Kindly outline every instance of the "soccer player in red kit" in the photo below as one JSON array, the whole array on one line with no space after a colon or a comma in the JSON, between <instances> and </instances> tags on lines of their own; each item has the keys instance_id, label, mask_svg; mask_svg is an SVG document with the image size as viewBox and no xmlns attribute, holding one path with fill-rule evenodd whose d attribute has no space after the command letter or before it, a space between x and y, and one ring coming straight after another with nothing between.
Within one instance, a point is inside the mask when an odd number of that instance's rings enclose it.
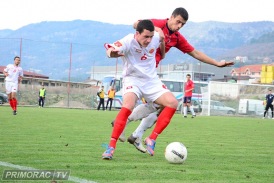
<instances>
[{"instance_id":1,"label":"soccer player in red kit","mask_svg":"<svg viewBox=\"0 0 274 183\"><path fill-rule=\"evenodd\" d=\"M211 58L202 52L196 49L191 45L188 42L185 38L179 31L186 23L188 19L188 13L185 8L179 7L174 10L170 18L164 19L151 19L155 27L162 29L165 37L165 53L167 53L173 46L179 50L184 53L186 53L196 59L202 62L219 67L223 67L230 66L234 64L233 62L225 61L221 61L219 62ZM139 150L144 153L140 138L143 133L146 129L150 127L154 124L154 120L145 120L144 124L139 124L143 126L141 130L139 130L140 136L134 136L135 132L127 140L132 144ZM132 116L136 114L141 114L139 113L145 114L144 118L149 117L147 113L151 113L151 119L157 119L157 108L146 107L143 105L139 107L138 110L134 110L129 118L128 123L134 120L130 119L138 120ZM156 68L162 59L163 59L162 54L160 49L158 47L156 54ZM134 23L133 27L136 28L139 21ZM141 123L143 123L143 119ZM139 111L144 110L141 112ZM124 133L121 134L124 135Z\"/></svg>"},{"instance_id":2,"label":"soccer player in red kit","mask_svg":"<svg viewBox=\"0 0 274 183\"><path fill-rule=\"evenodd\" d=\"M187 116L187 107L189 108L192 114L192 117L193 119L196 115L193 109L193 107L191 103L192 91L193 93L194 88L194 84L192 80L191 79L190 80L191 76L192 75L188 74L186 76L186 81L184 90L183 107L183 112L185 119Z\"/></svg>"},{"instance_id":3,"label":"soccer player in red kit","mask_svg":"<svg viewBox=\"0 0 274 183\"><path fill-rule=\"evenodd\" d=\"M219 62L211 58L202 52L197 50L191 45L188 42L185 38L179 31L186 23L188 19L188 13L185 8L179 7L174 10L170 18L164 19L151 19L155 27L161 28L164 34L165 38L165 53L166 53L173 47L177 48L179 50L184 53L188 54L194 58L205 63L219 67L221 67L230 66L234 64L233 62L223 61ZM162 55L160 49L158 49L156 55L156 66L159 66L158 65L162 59ZM134 23L133 27L136 28L137 25L139 21L138 21Z\"/></svg>"}]
</instances>

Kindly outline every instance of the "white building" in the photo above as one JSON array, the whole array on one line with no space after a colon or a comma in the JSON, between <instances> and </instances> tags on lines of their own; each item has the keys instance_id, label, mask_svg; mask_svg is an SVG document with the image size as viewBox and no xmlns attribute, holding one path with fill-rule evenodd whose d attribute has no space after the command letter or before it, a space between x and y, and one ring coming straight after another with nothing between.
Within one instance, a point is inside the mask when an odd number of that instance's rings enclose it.
<instances>
[{"instance_id":1,"label":"white building","mask_svg":"<svg viewBox=\"0 0 274 183\"><path fill-rule=\"evenodd\" d=\"M184 63L180 64L177 64L159 65L157 69L158 73L161 78L166 79L181 80L186 78L186 74L191 74L193 80L196 81L211 81L209 80L224 78L224 75L229 75L231 70L231 68L230 67L220 68L207 64L201 63L195 64L191 64ZM118 76L122 74L122 68L121 63L120 65L114 66L95 66L91 68L91 72L90 79L101 80L105 76L109 75Z\"/></svg>"}]
</instances>

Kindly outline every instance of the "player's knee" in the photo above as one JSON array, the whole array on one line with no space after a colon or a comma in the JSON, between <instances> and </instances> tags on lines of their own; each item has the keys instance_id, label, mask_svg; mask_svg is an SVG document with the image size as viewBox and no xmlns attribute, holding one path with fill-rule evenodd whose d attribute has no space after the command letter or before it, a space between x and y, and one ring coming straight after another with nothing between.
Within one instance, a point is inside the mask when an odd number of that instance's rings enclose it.
<instances>
[{"instance_id":1,"label":"player's knee","mask_svg":"<svg viewBox=\"0 0 274 183\"><path fill-rule=\"evenodd\" d=\"M178 100L177 102L176 98L172 99L169 101L169 103L168 107L174 108L177 109L178 104Z\"/></svg>"},{"instance_id":2,"label":"player's knee","mask_svg":"<svg viewBox=\"0 0 274 183\"><path fill-rule=\"evenodd\" d=\"M173 108L177 108L178 104L178 101L175 99L173 102Z\"/></svg>"}]
</instances>

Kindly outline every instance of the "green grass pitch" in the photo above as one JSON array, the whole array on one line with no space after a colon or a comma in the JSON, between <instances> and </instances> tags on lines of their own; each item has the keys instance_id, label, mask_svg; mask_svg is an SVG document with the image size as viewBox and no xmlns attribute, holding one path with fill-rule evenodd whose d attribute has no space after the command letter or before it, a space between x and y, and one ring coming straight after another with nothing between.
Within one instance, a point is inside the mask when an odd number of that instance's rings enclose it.
<instances>
[{"instance_id":1,"label":"green grass pitch","mask_svg":"<svg viewBox=\"0 0 274 183\"><path fill-rule=\"evenodd\" d=\"M107 111L47 108L18 107L18 115L13 116L10 107L0 105L0 161L43 170L70 169L72 176L87 180L101 183L110 182L118 183L122 182L129 183L179 183L183 182L190 183L232 183L239 182L274 183L274 120L268 119L220 116L216 117L207 117L199 116L193 119L189 118L186 119L176 113L170 124L158 138L155 150L155 155L152 157L147 154L140 153L131 144L118 142L114 157L112 161L102 160L101 156L105 149L103 145L108 144L112 129L110 123L116 116L117 111ZM184 164L176 165L168 163L164 157L165 146L174 141L182 142L188 148L188 157ZM133 122L126 129L126 135L129 136L140 122ZM15 168L0 166L0 176L4 170ZM152 130L150 128L143 137L148 136Z\"/></svg>"}]
</instances>

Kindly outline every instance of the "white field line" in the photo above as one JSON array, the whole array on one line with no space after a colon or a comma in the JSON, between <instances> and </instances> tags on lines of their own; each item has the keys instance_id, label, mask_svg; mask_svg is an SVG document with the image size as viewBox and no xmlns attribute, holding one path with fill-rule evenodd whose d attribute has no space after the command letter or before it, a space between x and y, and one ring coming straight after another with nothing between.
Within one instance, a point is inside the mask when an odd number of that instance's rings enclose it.
<instances>
[{"instance_id":1,"label":"white field line","mask_svg":"<svg viewBox=\"0 0 274 183\"><path fill-rule=\"evenodd\" d=\"M0 161L0 166L6 167L13 168L21 170L39 170L31 167L22 166L13 164L6 162L4 162ZM96 182L84 179L79 178L77 177L69 176L69 179L67 180L72 181L78 183L96 183Z\"/></svg>"}]
</instances>

